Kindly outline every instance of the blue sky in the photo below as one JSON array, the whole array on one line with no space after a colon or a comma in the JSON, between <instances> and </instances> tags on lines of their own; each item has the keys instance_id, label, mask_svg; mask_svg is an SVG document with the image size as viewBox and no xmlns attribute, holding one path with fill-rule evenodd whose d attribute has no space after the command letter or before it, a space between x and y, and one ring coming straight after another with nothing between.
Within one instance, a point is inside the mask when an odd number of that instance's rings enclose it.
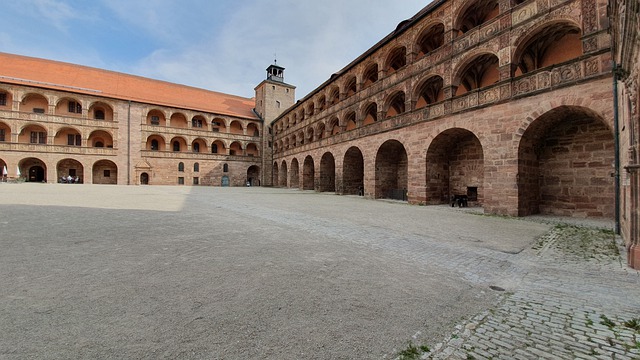
<instances>
[{"instance_id":1,"label":"blue sky","mask_svg":"<svg viewBox=\"0 0 640 360\"><path fill-rule=\"evenodd\" d=\"M285 80L296 87L297 98L301 98L314 89L393 30L400 21L413 16L430 1L406 0L395 1L383 0L69 0L21 0L4 3L0 16L0 51L68 62L148 77L252 98L254 87L265 78L265 70L277 54L278 64L285 67Z\"/></svg>"}]
</instances>

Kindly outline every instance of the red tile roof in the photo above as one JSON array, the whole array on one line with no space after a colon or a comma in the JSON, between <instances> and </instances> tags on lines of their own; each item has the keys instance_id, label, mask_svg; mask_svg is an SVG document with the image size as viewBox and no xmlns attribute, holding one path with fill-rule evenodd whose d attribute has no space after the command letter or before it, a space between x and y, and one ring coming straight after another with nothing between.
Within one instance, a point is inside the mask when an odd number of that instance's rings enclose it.
<instances>
[{"instance_id":1,"label":"red tile roof","mask_svg":"<svg viewBox=\"0 0 640 360\"><path fill-rule=\"evenodd\" d=\"M132 75L67 63L49 60L4 53L0 52L0 82L31 86L72 92L172 107L182 108L225 115L254 119L258 119L252 110L255 105L254 99L246 98Z\"/></svg>"}]
</instances>

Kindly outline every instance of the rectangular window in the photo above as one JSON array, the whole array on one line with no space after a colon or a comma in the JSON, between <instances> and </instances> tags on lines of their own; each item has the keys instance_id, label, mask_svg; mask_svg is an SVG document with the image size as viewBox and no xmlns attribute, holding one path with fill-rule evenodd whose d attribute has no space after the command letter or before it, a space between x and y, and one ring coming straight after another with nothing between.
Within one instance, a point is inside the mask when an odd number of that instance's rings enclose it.
<instances>
[{"instance_id":1,"label":"rectangular window","mask_svg":"<svg viewBox=\"0 0 640 360\"><path fill-rule=\"evenodd\" d=\"M77 134L76 136L75 134L75 145L77 146L81 146L81 135Z\"/></svg>"},{"instance_id":2,"label":"rectangular window","mask_svg":"<svg viewBox=\"0 0 640 360\"><path fill-rule=\"evenodd\" d=\"M7 101L7 97L6 93L0 93L0 106L6 106Z\"/></svg>"},{"instance_id":3,"label":"rectangular window","mask_svg":"<svg viewBox=\"0 0 640 360\"><path fill-rule=\"evenodd\" d=\"M178 184L180 185L184 185L184 177L178 177Z\"/></svg>"},{"instance_id":4,"label":"rectangular window","mask_svg":"<svg viewBox=\"0 0 640 360\"><path fill-rule=\"evenodd\" d=\"M68 112L71 113L76 113L81 114L82 112L82 108L81 104L74 101L69 101L68 106Z\"/></svg>"},{"instance_id":5,"label":"rectangular window","mask_svg":"<svg viewBox=\"0 0 640 360\"><path fill-rule=\"evenodd\" d=\"M108 178L110 177L110 170L104 170L103 173L103 177Z\"/></svg>"},{"instance_id":6,"label":"rectangular window","mask_svg":"<svg viewBox=\"0 0 640 360\"><path fill-rule=\"evenodd\" d=\"M40 144L46 144L46 134L43 132L38 132L32 131L30 134L30 143L35 144L39 143Z\"/></svg>"},{"instance_id":7,"label":"rectangular window","mask_svg":"<svg viewBox=\"0 0 640 360\"><path fill-rule=\"evenodd\" d=\"M151 124L154 125L159 125L159 116L151 116Z\"/></svg>"},{"instance_id":8,"label":"rectangular window","mask_svg":"<svg viewBox=\"0 0 640 360\"><path fill-rule=\"evenodd\" d=\"M194 177L193 180L193 184L195 185L199 185L199 177Z\"/></svg>"},{"instance_id":9,"label":"rectangular window","mask_svg":"<svg viewBox=\"0 0 640 360\"><path fill-rule=\"evenodd\" d=\"M75 136L72 134L68 134L68 145L73 146L75 143Z\"/></svg>"},{"instance_id":10,"label":"rectangular window","mask_svg":"<svg viewBox=\"0 0 640 360\"><path fill-rule=\"evenodd\" d=\"M45 114L43 113L45 113L45 109L43 108L33 108L33 113Z\"/></svg>"},{"instance_id":11,"label":"rectangular window","mask_svg":"<svg viewBox=\"0 0 640 360\"><path fill-rule=\"evenodd\" d=\"M0 141L3 141L4 143L5 139L5 129L0 129Z\"/></svg>"}]
</instances>

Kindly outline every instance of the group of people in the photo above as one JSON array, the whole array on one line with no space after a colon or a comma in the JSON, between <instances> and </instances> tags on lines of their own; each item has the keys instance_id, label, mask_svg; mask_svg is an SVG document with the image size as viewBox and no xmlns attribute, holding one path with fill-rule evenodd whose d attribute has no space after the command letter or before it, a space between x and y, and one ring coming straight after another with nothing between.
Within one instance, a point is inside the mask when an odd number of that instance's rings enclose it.
<instances>
[{"instance_id":1,"label":"group of people","mask_svg":"<svg viewBox=\"0 0 640 360\"><path fill-rule=\"evenodd\" d=\"M66 176L68 177L61 176L60 181L62 183L70 183L68 184L76 183L80 183L80 178L77 176L73 177L70 175Z\"/></svg>"}]
</instances>

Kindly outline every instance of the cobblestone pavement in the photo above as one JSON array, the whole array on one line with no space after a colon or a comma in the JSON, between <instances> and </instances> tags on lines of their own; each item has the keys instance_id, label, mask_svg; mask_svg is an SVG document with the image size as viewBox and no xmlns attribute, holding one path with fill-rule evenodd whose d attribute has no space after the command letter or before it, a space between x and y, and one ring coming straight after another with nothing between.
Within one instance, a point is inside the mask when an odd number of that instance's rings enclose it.
<instances>
[{"instance_id":1,"label":"cobblestone pavement","mask_svg":"<svg viewBox=\"0 0 640 360\"><path fill-rule=\"evenodd\" d=\"M553 225L560 220L547 218L513 219L482 215L480 209L412 206L401 203L292 190L261 188L151 187L31 184L1 184L0 197L0 359L51 358L323 359L484 359L631 359L640 358L640 274L625 267L619 255L604 254L616 238L609 233L576 231L566 244L572 227ZM581 225L609 226L596 220Z\"/></svg>"}]
</instances>

